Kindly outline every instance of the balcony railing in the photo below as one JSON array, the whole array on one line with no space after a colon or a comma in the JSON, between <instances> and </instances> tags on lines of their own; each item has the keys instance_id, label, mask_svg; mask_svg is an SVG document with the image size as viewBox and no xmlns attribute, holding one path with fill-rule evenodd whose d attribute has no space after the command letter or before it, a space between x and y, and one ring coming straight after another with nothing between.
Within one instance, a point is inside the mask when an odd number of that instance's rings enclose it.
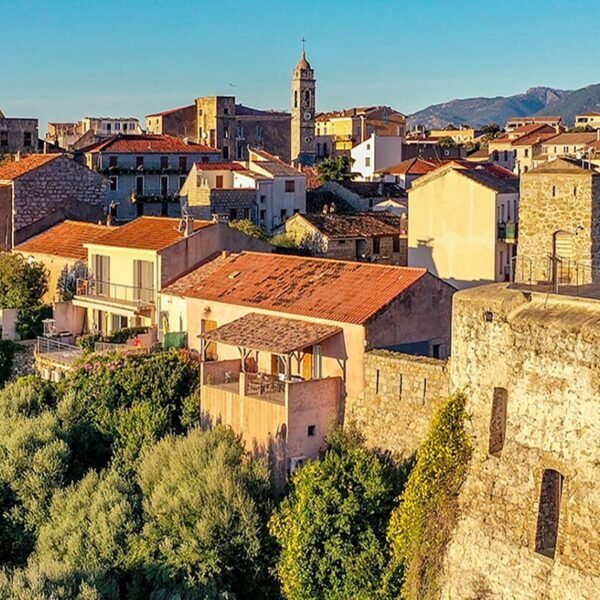
<instances>
[{"instance_id":1,"label":"balcony railing","mask_svg":"<svg viewBox=\"0 0 600 600\"><path fill-rule=\"evenodd\" d=\"M156 294L155 289L113 283L93 278L78 278L76 285L76 296L120 302L141 307L144 306L151 306L155 304Z\"/></svg>"},{"instance_id":2,"label":"balcony railing","mask_svg":"<svg viewBox=\"0 0 600 600\"><path fill-rule=\"evenodd\" d=\"M503 241L507 243L516 243L518 236L518 223L510 222L506 222L502 223L497 223L497 236L498 240Z\"/></svg>"}]
</instances>

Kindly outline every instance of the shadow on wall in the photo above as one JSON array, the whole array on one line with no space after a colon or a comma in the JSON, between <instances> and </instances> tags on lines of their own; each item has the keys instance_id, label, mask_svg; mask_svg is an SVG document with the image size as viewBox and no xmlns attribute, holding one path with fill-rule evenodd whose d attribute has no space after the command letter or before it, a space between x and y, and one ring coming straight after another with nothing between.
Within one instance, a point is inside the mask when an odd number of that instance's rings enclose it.
<instances>
[{"instance_id":1,"label":"shadow on wall","mask_svg":"<svg viewBox=\"0 0 600 600\"><path fill-rule=\"evenodd\" d=\"M444 278L439 275L433 256L433 244L434 238L417 240L417 247L408 247L408 266L413 267L423 267L428 269L428 271L459 290L493 283L497 283L492 279L482 279L466 280L454 278ZM469 260L469 256L465 256L463 260Z\"/></svg>"}]
</instances>

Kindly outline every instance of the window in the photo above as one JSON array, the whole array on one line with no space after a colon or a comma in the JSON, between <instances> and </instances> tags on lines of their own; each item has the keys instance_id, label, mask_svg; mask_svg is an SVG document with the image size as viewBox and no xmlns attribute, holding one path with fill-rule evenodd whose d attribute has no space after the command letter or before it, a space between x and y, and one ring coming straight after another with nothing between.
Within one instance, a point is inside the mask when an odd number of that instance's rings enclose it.
<instances>
[{"instance_id":1,"label":"window","mask_svg":"<svg viewBox=\"0 0 600 600\"><path fill-rule=\"evenodd\" d=\"M564 477L561 473L552 469L548 469L543 471L541 486L538 516L536 535L536 544L535 551L549 558L554 558L555 554L558 535L560 508L561 497Z\"/></svg>"},{"instance_id":2,"label":"window","mask_svg":"<svg viewBox=\"0 0 600 600\"><path fill-rule=\"evenodd\" d=\"M144 194L144 177L142 176L137 176L136 179L136 194L140 196Z\"/></svg>"},{"instance_id":3,"label":"window","mask_svg":"<svg viewBox=\"0 0 600 600\"><path fill-rule=\"evenodd\" d=\"M393 239L393 252L396 253L400 252L400 237L398 236L393 236L392 241Z\"/></svg>"},{"instance_id":4,"label":"window","mask_svg":"<svg viewBox=\"0 0 600 600\"><path fill-rule=\"evenodd\" d=\"M376 369L376 374L375 389L375 393L378 394L379 394L380 388L380 370L378 369Z\"/></svg>"},{"instance_id":5,"label":"window","mask_svg":"<svg viewBox=\"0 0 600 600\"><path fill-rule=\"evenodd\" d=\"M309 425L307 429L307 435L308 437L312 437L316 435L316 426L314 425Z\"/></svg>"},{"instance_id":6,"label":"window","mask_svg":"<svg viewBox=\"0 0 600 600\"><path fill-rule=\"evenodd\" d=\"M266 210L262 209L261 211L260 209L260 215L259 217L261 222L264 222L266 219Z\"/></svg>"},{"instance_id":7,"label":"window","mask_svg":"<svg viewBox=\"0 0 600 600\"><path fill-rule=\"evenodd\" d=\"M294 215L299 213L300 211L300 209L299 208L295 208L294 207L293 212Z\"/></svg>"},{"instance_id":8,"label":"window","mask_svg":"<svg viewBox=\"0 0 600 600\"><path fill-rule=\"evenodd\" d=\"M552 197L555 197L556 195L556 186L552 186Z\"/></svg>"},{"instance_id":9,"label":"window","mask_svg":"<svg viewBox=\"0 0 600 600\"><path fill-rule=\"evenodd\" d=\"M298 108L298 90L294 91L294 108Z\"/></svg>"},{"instance_id":10,"label":"window","mask_svg":"<svg viewBox=\"0 0 600 600\"><path fill-rule=\"evenodd\" d=\"M161 195L165 197L168 193L168 187L169 177L167 176L161 176L160 181L160 187Z\"/></svg>"},{"instance_id":11,"label":"window","mask_svg":"<svg viewBox=\"0 0 600 600\"><path fill-rule=\"evenodd\" d=\"M506 149L504 152L504 161L508 161L508 152Z\"/></svg>"},{"instance_id":12,"label":"window","mask_svg":"<svg viewBox=\"0 0 600 600\"><path fill-rule=\"evenodd\" d=\"M504 254L502 250L500 250L499 253L499 258L498 271L501 276L503 274Z\"/></svg>"},{"instance_id":13,"label":"window","mask_svg":"<svg viewBox=\"0 0 600 600\"><path fill-rule=\"evenodd\" d=\"M180 157L179 158L179 170L182 171L187 171L187 157L183 156L182 156Z\"/></svg>"},{"instance_id":14,"label":"window","mask_svg":"<svg viewBox=\"0 0 600 600\"><path fill-rule=\"evenodd\" d=\"M370 157L365 157L365 165L366 167L370 167L371 165L371 161Z\"/></svg>"},{"instance_id":15,"label":"window","mask_svg":"<svg viewBox=\"0 0 600 600\"><path fill-rule=\"evenodd\" d=\"M180 176L179 179L179 189L180 189L184 186L186 179L186 177L184 176Z\"/></svg>"},{"instance_id":16,"label":"window","mask_svg":"<svg viewBox=\"0 0 600 600\"><path fill-rule=\"evenodd\" d=\"M529 149L525 148L524 151L524 156L526 159L529 155Z\"/></svg>"},{"instance_id":17,"label":"window","mask_svg":"<svg viewBox=\"0 0 600 600\"><path fill-rule=\"evenodd\" d=\"M111 176L109 177L110 187L110 191L118 191L118 177L116 176Z\"/></svg>"},{"instance_id":18,"label":"window","mask_svg":"<svg viewBox=\"0 0 600 600\"><path fill-rule=\"evenodd\" d=\"M223 175L218 175L217 174L216 179L215 187L219 189L223 188Z\"/></svg>"},{"instance_id":19,"label":"window","mask_svg":"<svg viewBox=\"0 0 600 600\"><path fill-rule=\"evenodd\" d=\"M144 157L142 156L136 156L136 168L139 169L143 168L144 164Z\"/></svg>"},{"instance_id":20,"label":"window","mask_svg":"<svg viewBox=\"0 0 600 600\"><path fill-rule=\"evenodd\" d=\"M24 132L24 143L23 141L24 146L29 147L32 145L32 136L31 132Z\"/></svg>"},{"instance_id":21,"label":"window","mask_svg":"<svg viewBox=\"0 0 600 600\"><path fill-rule=\"evenodd\" d=\"M249 208L245 208L243 209L244 219L249 219L250 217L250 210Z\"/></svg>"},{"instance_id":22,"label":"window","mask_svg":"<svg viewBox=\"0 0 600 600\"><path fill-rule=\"evenodd\" d=\"M106 130L107 132L111 132L111 123L107 123L106 126Z\"/></svg>"},{"instance_id":23,"label":"window","mask_svg":"<svg viewBox=\"0 0 600 600\"><path fill-rule=\"evenodd\" d=\"M169 166L169 157L167 156L161 156L160 159L160 163L161 169L167 169Z\"/></svg>"},{"instance_id":24,"label":"window","mask_svg":"<svg viewBox=\"0 0 600 600\"><path fill-rule=\"evenodd\" d=\"M441 358L440 357L441 344L437 343L439 344L433 344L432 347L432 357L437 359Z\"/></svg>"},{"instance_id":25,"label":"window","mask_svg":"<svg viewBox=\"0 0 600 600\"><path fill-rule=\"evenodd\" d=\"M228 107L224 107L224 110L223 111L225 115L228 115L229 113L229 109Z\"/></svg>"},{"instance_id":26,"label":"window","mask_svg":"<svg viewBox=\"0 0 600 600\"><path fill-rule=\"evenodd\" d=\"M263 137L263 129L261 126L257 125L256 128L256 136L259 140L260 139Z\"/></svg>"},{"instance_id":27,"label":"window","mask_svg":"<svg viewBox=\"0 0 600 600\"><path fill-rule=\"evenodd\" d=\"M373 240L373 253L375 254L379 254L380 252L380 238L378 237L374 237Z\"/></svg>"},{"instance_id":28,"label":"window","mask_svg":"<svg viewBox=\"0 0 600 600\"><path fill-rule=\"evenodd\" d=\"M229 220L232 221L236 220L237 218L237 209L233 208L234 209L230 209L229 216Z\"/></svg>"},{"instance_id":29,"label":"window","mask_svg":"<svg viewBox=\"0 0 600 600\"><path fill-rule=\"evenodd\" d=\"M119 131L121 127L120 123L115 123L115 130ZM126 130L126 125L125 128Z\"/></svg>"},{"instance_id":30,"label":"window","mask_svg":"<svg viewBox=\"0 0 600 600\"><path fill-rule=\"evenodd\" d=\"M229 128L230 127L226 126L224 128L224 139L228 139L229 137Z\"/></svg>"},{"instance_id":31,"label":"window","mask_svg":"<svg viewBox=\"0 0 600 600\"><path fill-rule=\"evenodd\" d=\"M266 202L266 195L261 195L260 198L260 203L263 204Z\"/></svg>"},{"instance_id":32,"label":"window","mask_svg":"<svg viewBox=\"0 0 600 600\"><path fill-rule=\"evenodd\" d=\"M0 131L0 147L4 147L8 146L8 131Z\"/></svg>"},{"instance_id":33,"label":"window","mask_svg":"<svg viewBox=\"0 0 600 600\"><path fill-rule=\"evenodd\" d=\"M507 403L508 395L506 389L498 387L493 389L492 407L491 412L489 436L489 446L488 450L490 455L495 456L500 456L505 442L507 414Z\"/></svg>"},{"instance_id":34,"label":"window","mask_svg":"<svg viewBox=\"0 0 600 600\"><path fill-rule=\"evenodd\" d=\"M112 168L117 168L118 166L118 156L109 156L109 167Z\"/></svg>"},{"instance_id":35,"label":"window","mask_svg":"<svg viewBox=\"0 0 600 600\"><path fill-rule=\"evenodd\" d=\"M286 180L285 183L285 192L288 192L293 193L295 190L295 181L293 180Z\"/></svg>"},{"instance_id":36,"label":"window","mask_svg":"<svg viewBox=\"0 0 600 600\"><path fill-rule=\"evenodd\" d=\"M224 146L222 150L222 153L223 159L229 160L229 148L228 146Z\"/></svg>"}]
</instances>

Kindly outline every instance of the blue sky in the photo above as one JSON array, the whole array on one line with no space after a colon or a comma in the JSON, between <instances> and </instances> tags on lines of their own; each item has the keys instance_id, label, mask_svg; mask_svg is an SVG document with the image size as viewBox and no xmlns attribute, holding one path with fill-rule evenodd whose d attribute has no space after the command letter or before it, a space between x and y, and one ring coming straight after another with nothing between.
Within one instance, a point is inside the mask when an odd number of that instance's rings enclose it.
<instances>
[{"instance_id":1,"label":"blue sky","mask_svg":"<svg viewBox=\"0 0 600 600\"><path fill-rule=\"evenodd\" d=\"M302 36L307 37L307 52L318 77L318 109L323 110L369 104L388 104L406 113L457 97L511 95L538 84L571 89L600 81L600 67L597 43L600 8L599 0L503 0L417 0L405 1L357 0L250 1L246 0L177 1L151 0L0 0L0 108L9 116L36 116L43 131L48 120L76 120L84 115L139 116L189 103L195 96L234 93L242 103L263 108L288 108L290 73L300 54Z\"/></svg>"}]
</instances>

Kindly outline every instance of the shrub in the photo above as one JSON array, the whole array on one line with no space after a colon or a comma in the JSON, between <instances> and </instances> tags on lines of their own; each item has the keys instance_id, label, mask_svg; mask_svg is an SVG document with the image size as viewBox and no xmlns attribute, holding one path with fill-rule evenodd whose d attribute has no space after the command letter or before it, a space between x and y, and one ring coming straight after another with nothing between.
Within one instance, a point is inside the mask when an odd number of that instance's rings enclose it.
<instances>
[{"instance_id":1,"label":"shrub","mask_svg":"<svg viewBox=\"0 0 600 600\"><path fill-rule=\"evenodd\" d=\"M28 261L20 254L0 252L0 308L18 308L35 307L40 305L42 298L47 291L48 272L43 264Z\"/></svg>"},{"instance_id":2,"label":"shrub","mask_svg":"<svg viewBox=\"0 0 600 600\"><path fill-rule=\"evenodd\" d=\"M14 362L15 353L20 350L20 346L9 340L0 340L0 386L2 386L10 379Z\"/></svg>"},{"instance_id":3,"label":"shrub","mask_svg":"<svg viewBox=\"0 0 600 600\"><path fill-rule=\"evenodd\" d=\"M460 392L445 401L438 409L431 423L427 437L419 449L416 465L410 476L405 490L400 499L400 504L391 517L388 535L392 548L392 559L387 582L394 582L403 577L402 597L410 600L439 598L438 577L442 565L446 547L458 516L458 493L466 475L472 449L471 441L465 429L466 412L465 407L465 396Z\"/></svg>"},{"instance_id":4,"label":"shrub","mask_svg":"<svg viewBox=\"0 0 600 600\"><path fill-rule=\"evenodd\" d=\"M320 598L347 598L366 599L382 598L382 579L389 560L389 552L386 540L387 525L397 497L405 482L406 472L388 459L365 447L357 433L336 431L329 439L330 447L321 461L310 462L293 476L290 491L270 521L270 528L281 549L277 566L285 597L289 599Z\"/></svg>"},{"instance_id":5,"label":"shrub","mask_svg":"<svg viewBox=\"0 0 600 600\"><path fill-rule=\"evenodd\" d=\"M18 312L16 327L16 331L22 340L33 339L43 334L43 320L53 316L53 311L51 306L47 305L36 305L36 306L20 308Z\"/></svg>"},{"instance_id":6,"label":"shrub","mask_svg":"<svg viewBox=\"0 0 600 600\"><path fill-rule=\"evenodd\" d=\"M229 221L229 226L250 236L258 239L265 242L269 240L269 237L265 230L248 219L240 219L240 220Z\"/></svg>"},{"instance_id":7,"label":"shrub","mask_svg":"<svg viewBox=\"0 0 600 600\"><path fill-rule=\"evenodd\" d=\"M270 594L268 580L269 554L266 541L265 514L268 510L270 485L268 471L264 463L250 460L232 429L218 427L210 431L194 429L184 438L168 437L146 452L139 468L139 482L143 495L143 514L145 523L134 554L136 564L145 569L149 596L152 591L158 597L239 598L268 598Z\"/></svg>"}]
</instances>

